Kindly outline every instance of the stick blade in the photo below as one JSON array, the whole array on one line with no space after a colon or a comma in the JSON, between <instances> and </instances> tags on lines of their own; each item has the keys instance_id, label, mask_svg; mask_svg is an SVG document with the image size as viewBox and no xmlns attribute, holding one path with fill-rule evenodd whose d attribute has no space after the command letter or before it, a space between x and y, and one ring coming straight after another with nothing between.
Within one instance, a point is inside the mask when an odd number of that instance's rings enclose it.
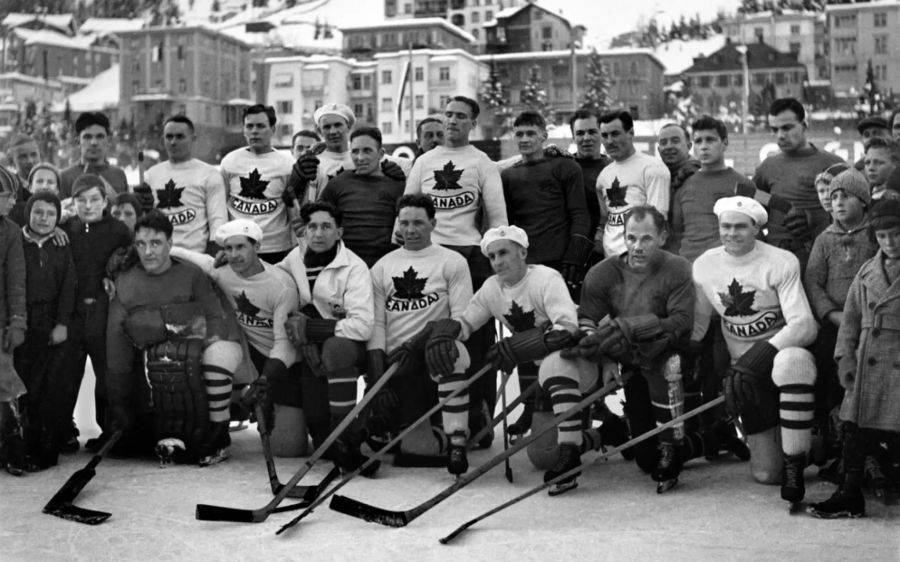
<instances>
[{"instance_id":1,"label":"stick blade","mask_svg":"<svg viewBox=\"0 0 900 562\"><path fill-rule=\"evenodd\" d=\"M260 522L265 519L265 512L260 519L254 510L243 509L203 504L196 504L195 519L205 521L221 521L245 523Z\"/></svg>"},{"instance_id":2,"label":"stick blade","mask_svg":"<svg viewBox=\"0 0 900 562\"><path fill-rule=\"evenodd\" d=\"M52 504L52 501L44 507L43 512L63 519L90 525L98 525L110 518L112 514L107 512L97 511L79 507L72 504Z\"/></svg>"},{"instance_id":3,"label":"stick blade","mask_svg":"<svg viewBox=\"0 0 900 562\"><path fill-rule=\"evenodd\" d=\"M369 505L347 497L335 494L332 498L329 507L335 511L370 522L392 527L404 527L412 520L407 512L401 511L391 511Z\"/></svg>"}]
</instances>

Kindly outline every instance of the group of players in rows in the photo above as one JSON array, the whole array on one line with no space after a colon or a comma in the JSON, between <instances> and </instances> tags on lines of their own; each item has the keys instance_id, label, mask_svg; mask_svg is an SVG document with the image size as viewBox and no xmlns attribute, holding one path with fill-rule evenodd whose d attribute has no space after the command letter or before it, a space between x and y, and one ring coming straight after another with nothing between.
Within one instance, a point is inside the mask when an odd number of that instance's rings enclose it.
<instances>
[{"instance_id":1,"label":"group of players in rows","mask_svg":"<svg viewBox=\"0 0 900 562\"><path fill-rule=\"evenodd\" d=\"M40 160L33 139L17 136L9 146L18 174L0 169L3 254L3 426L2 460L11 474L46 468L72 447L72 411L88 355L96 375L97 420L104 434L85 445L94 451L120 430L119 453L140 454L162 437L157 453L209 466L227 457L229 421L254 410L267 419L275 454L298 457L324 441L356 403L357 378L392 377L328 453L346 471L363 464L362 443L376 447L451 393L424 448L443 457L453 475L467 472L467 440L490 422L497 392L495 372L467 386L467 378L484 364L518 375L526 407L509 432L523 435L542 415L563 413L598 383L623 384L627 425L599 403L586 416L561 422L553 442L536 441L528 455L550 480L578 466L584 451L621 443L725 392L726 410L675 426L628 452L664 491L675 485L684 462L699 456L714 458L723 448L746 460L756 481L781 484L781 497L795 504L804 498L804 470L813 459L839 458L838 491L811 511L824 517L863 515L865 479L892 467L900 421L900 379L896 378L897 281L900 266L900 194L890 189L894 152L885 120L860 123L867 144L861 171L808 143L803 105L793 98L775 100L767 118L781 151L762 162L751 180L725 165L728 129L717 119L702 116L690 129L668 124L658 134L659 159L635 150L633 120L626 110L599 115L580 109L569 120L578 153L574 157L546 143L546 124L540 114L524 111L513 123L519 156L497 163L468 142L480 110L476 101L461 96L450 99L443 115L418 124L420 152L415 161L385 156L379 129L357 125L349 107L329 103L314 112L318 131L298 132L291 156L272 147L276 112L263 104L246 108L243 125L247 145L224 156L218 169L193 158L194 126L185 115L166 120L163 134L168 160L150 168L130 194L121 171L106 162L111 130L103 114L82 114L76 122L83 160L60 173ZM824 447L811 455L813 428ZM574 488L574 475L550 491Z\"/></svg>"}]
</instances>

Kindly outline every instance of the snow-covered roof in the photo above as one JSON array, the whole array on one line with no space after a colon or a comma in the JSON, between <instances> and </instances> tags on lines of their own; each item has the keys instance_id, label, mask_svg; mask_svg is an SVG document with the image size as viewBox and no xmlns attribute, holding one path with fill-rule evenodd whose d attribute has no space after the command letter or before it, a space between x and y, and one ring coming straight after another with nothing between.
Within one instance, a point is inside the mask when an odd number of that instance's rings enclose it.
<instances>
[{"instance_id":1,"label":"snow-covered roof","mask_svg":"<svg viewBox=\"0 0 900 562\"><path fill-rule=\"evenodd\" d=\"M47 85L53 87L60 87L60 82L55 79L51 79L46 82L43 78L24 74L17 72L8 72L0 74L0 81L9 80L43 86Z\"/></svg>"},{"instance_id":2,"label":"snow-covered roof","mask_svg":"<svg viewBox=\"0 0 900 562\"><path fill-rule=\"evenodd\" d=\"M511 61L571 57L572 51L568 49L563 50L532 52L523 52L499 54L490 54L477 56L478 60L483 62L498 61ZM617 48L613 49L597 50L597 55L605 56L646 55L662 66L664 65L651 49L637 48ZM593 50L585 49L576 49L575 51L577 56L587 56L591 54Z\"/></svg>"},{"instance_id":3,"label":"snow-covered roof","mask_svg":"<svg viewBox=\"0 0 900 562\"><path fill-rule=\"evenodd\" d=\"M414 18L397 20L383 21L377 23L352 26L347 26L339 28L344 32L373 30L380 29L394 29L417 28L432 26L441 27L471 42L477 41L471 34L442 18L434 17L429 18Z\"/></svg>"},{"instance_id":4,"label":"snow-covered roof","mask_svg":"<svg viewBox=\"0 0 900 562\"><path fill-rule=\"evenodd\" d=\"M9 13L2 21L3 26L9 28L15 28L29 23L33 21L38 21L46 25L51 26L66 32L71 33L73 18L73 14L43 14L21 13Z\"/></svg>"},{"instance_id":5,"label":"snow-covered roof","mask_svg":"<svg viewBox=\"0 0 900 562\"><path fill-rule=\"evenodd\" d=\"M501 10L494 14L493 19L484 23L482 27L491 27L495 26L499 23L498 20L508 18L515 15L524 9L532 6L561 19L567 25L571 27L572 23L569 19L562 15L561 11L557 13L546 7L531 1L528 1L519 6L514 6ZM580 24L575 24L578 26L585 27Z\"/></svg>"},{"instance_id":6,"label":"snow-covered roof","mask_svg":"<svg viewBox=\"0 0 900 562\"><path fill-rule=\"evenodd\" d=\"M719 34L708 38L684 41L671 41L664 43L656 48L653 53L662 63L665 69L665 75L678 75L694 64L694 58L706 56L721 49L726 44L726 36Z\"/></svg>"},{"instance_id":7,"label":"snow-covered roof","mask_svg":"<svg viewBox=\"0 0 900 562\"><path fill-rule=\"evenodd\" d=\"M103 111L118 106L120 94L120 65L117 63L98 74L94 78L85 88L71 94L68 98L71 111L77 113L88 111ZM66 101L53 103L52 112L61 112L65 110Z\"/></svg>"},{"instance_id":8,"label":"snow-covered roof","mask_svg":"<svg viewBox=\"0 0 900 562\"><path fill-rule=\"evenodd\" d=\"M886 6L895 6L900 5L900 0L872 0L871 2L865 3L859 3L835 5L830 4L824 7L826 13L845 11L857 11L865 9L869 10L874 9L882 8Z\"/></svg>"},{"instance_id":9,"label":"snow-covered roof","mask_svg":"<svg viewBox=\"0 0 900 562\"><path fill-rule=\"evenodd\" d=\"M57 46L72 49L88 50L93 48L98 36L93 35L79 35L72 37L56 32L48 30L33 30L22 28L13 29L13 33L22 39L26 45L36 44Z\"/></svg>"},{"instance_id":10,"label":"snow-covered roof","mask_svg":"<svg viewBox=\"0 0 900 562\"><path fill-rule=\"evenodd\" d=\"M463 57L468 58L474 61L482 61L482 57L476 56L462 49L413 49L413 57L428 56L430 61L451 61ZM406 58L410 55L408 50L380 53L374 53L374 59Z\"/></svg>"},{"instance_id":11,"label":"snow-covered roof","mask_svg":"<svg viewBox=\"0 0 900 562\"><path fill-rule=\"evenodd\" d=\"M130 31L142 29L145 22L140 19L112 18L88 18L79 28L79 34L85 34L94 33L102 35L124 31Z\"/></svg>"}]
</instances>

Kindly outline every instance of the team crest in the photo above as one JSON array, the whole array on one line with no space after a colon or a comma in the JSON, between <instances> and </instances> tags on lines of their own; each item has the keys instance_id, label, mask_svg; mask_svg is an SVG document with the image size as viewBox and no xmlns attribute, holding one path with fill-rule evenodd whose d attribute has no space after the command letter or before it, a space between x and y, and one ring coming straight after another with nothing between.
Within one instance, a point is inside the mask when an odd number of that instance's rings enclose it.
<instances>
[{"instance_id":1,"label":"team crest","mask_svg":"<svg viewBox=\"0 0 900 562\"><path fill-rule=\"evenodd\" d=\"M435 182L434 191L446 191L459 189L463 188L458 183L464 170L462 169L457 170L452 161L448 161L444 166L442 170L435 170L433 173Z\"/></svg>"},{"instance_id":2,"label":"team crest","mask_svg":"<svg viewBox=\"0 0 900 562\"><path fill-rule=\"evenodd\" d=\"M156 190L158 201L158 208L161 209L178 207L182 206L181 198L184 188L177 188L173 179L171 179L165 184L164 189Z\"/></svg>"},{"instance_id":3,"label":"team crest","mask_svg":"<svg viewBox=\"0 0 900 562\"><path fill-rule=\"evenodd\" d=\"M533 310L527 312L513 299L508 313L503 315L514 333L518 333L529 330L535 327L535 315Z\"/></svg>"},{"instance_id":4,"label":"team crest","mask_svg":"<svg viewBox=\"0 0 900 562\"><path fill-rule=\"evenodd\" d=\"M628 205L628 204L625 198L626 192L626 187L620 185L618 178L617 176L613 181L610 188L606 189L606 194L609 207L623 207Z\"/></svg>"},{"instance_id":5,"label":"team crest","mask_svg":"<svg viewBox=\"0 0 900 562\"><path fill-rule=\"evenodd\" d=\"M253 304L247 296L245 291L242 291L241 294L235 296L236 317L239 322L250 327L265 328L273 328L273 320L270 318L260 318L258 315L261 309Z\"/></svg>"},{"instance_id":6,"label":"team crest","mask_svg":"<svg viewBox=\"0 0 900 562\"><path fill-rule=\"evenodd\" d=\"M779 319L779 315L773 311L766 311L762 313L754 307L756 295L756 290L746 290L734 277L726 292L719 292L718 296L724 308L722 323L725 329L736 337L745 338L754 338L766 332L774 326ZM741 318L741 321L736 321L736 318Z\"/></svg>"},{"instance_id":7,"label":"team crest","mask_svg":"<svg viewBox=\"0 0 900 562\"><path fill-rule=\"evenodd\" d=\"M398 312L413 310L422 310L439 300L439 296L435 293L424 294L424 290L428 277L420 278L414 268L410 266L400 277L392 277L395 292L386 300L386 310Z\"/></svg>"},{"instance_id":8,"label":"team crest","mask_svg":"<svg viewBox=\"0 0 900 562\"><path fill-rule=\"evenodd\" d=\"M258 169L255 168L247 177L239 176L240 184L240 193L230 198L230 204L238 212L248 215L259 215L270 214L276 212L278 208L278 200L274 199L268 199L264 193L270 182L262 179Z\"/></svg>"}]
</instances>

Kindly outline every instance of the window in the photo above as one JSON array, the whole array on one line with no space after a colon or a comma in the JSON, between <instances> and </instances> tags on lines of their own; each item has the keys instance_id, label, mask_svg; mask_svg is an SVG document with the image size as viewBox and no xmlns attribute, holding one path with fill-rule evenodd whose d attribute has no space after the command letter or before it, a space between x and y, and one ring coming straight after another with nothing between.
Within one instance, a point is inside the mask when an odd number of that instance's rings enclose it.
<instances>
[{"instance_id":1,"label":"window","mask_svg":"<svg viewBox=\"0 0 900 562\"><path fill-rule=\"evenodd\" d=\"M151 58L151 62L162 62L163 58L163 43L161 42L152 47Z\"/></svg>"},{"instance_id":2,"label":"window","mask_svg":"<svg viewBox=\"0 0 900 562\"><path fill-rule=\"evenodd\" d=\"M477 41L480 37L480 33L479 29L475 28L473 28L470 33Z\"/></svg>"},{"instance_id":3,"label":"window","mask_svg":"<svg viewBox=\"0 0 900 562\"><path fill-rule=\"evenodd\" d=\"M439 67L439 81L445 82L450 80L450 67L444 66Z\"/></svg>"},{"instance_id":4,"label":"window","mask_svg":"<svg viewBox=\"0 0 900 562\"><path fill-rule=\"evenodd\" d=\"M792 24L790 27L790 31L791 35L799 35L800 33L800 25L798 24Z\"/></svg>"},{"instance_id":5,"label":"window","mask_svg":"<svg viewBox=\"0 0 900 562\"><path fill-rule=\"evenodd\" d=\"M291 137L293 134L293 125L289 123L285 124L278 124L277 126L278 136L283 137Z\"/></svg>"},{"instance_id":6,"label":"window","mask_svg":"<svg viewBox=\"0 0 900 562\"><path fill-rule=\"evenodd\" d=\"M360 118L363 116L364 108L363 109L363 104L359 103L355 104L354 103L353 112L354 110L354 115Z\"/></svg>"},{"instance_id":7,"label":"window","mask_svg":"<svg viewBox=\"0 0 900 562\"><path fill-rule=\"evenodd\" d=\"M293 86L293 74L289 73L276 73L274 76L274 87L289 87Z\"/></svg>"},{"instance_id":8,"label":"window","mask_svg":"<svg viewBox=\"0 0 900 562\"><path fill-rule=\"evenodd\" d=\"M410 3L406 3L405 5L404 3L404 14L411 14L412 12L412 6Z\"/></svg>"},{"instance_id":9,"label":"window","mask_svg":"<svg viewBox=\"0 0 900 562\"><path fill-rule=\"evenodd\" d=\"M392 106L393 106L391 97L384 97L381 101L382 108L382 112L388 112L392 111Z\"/></svg>"},{"instance_id":10,"label":"window","mask_svg":"<svg viewBox=\"0 0 900 562\"><path fill-rule=\"evenodd\" d=\"M491 10L486 10L485 15L485 21L491 21L493 18L493 11Z\"/></svg>"},{"instance_id":11,"label":"window","mask_svg":"<svg viewBox=\"0 0 900 562\"><path fill-rule=\"evenodd\" d=\"M764 29L761 27L758 27L754 28L754 37L758 40L762 40L764 37Z\"/></svg>"},{"instance_id":12,"label":"window","mask_svg":"<svg viewBox=\"0 0 900 562\"><path fill-rule=\"evenodd\" d=\"M276 102L275 107L276 105L276 112L279 114L292 114L292 100L282 100Z\"/></svg>"},{"instance_id":13,"label":"window","mask_svg":"<svg viewBox=\"0 0 900 562\"><path fill-rule=\"evenodd\" d=\"M384 135L388 135L392 134L392 123L390 122L382 122L381 126L381 130L383 134Z\"/></svg>"},{"instance_id":14,"label":"window","mask_svg":"<svg viewBox=\"0 0 900 562\"><path fill-rule=\"evenodd\" d=\"M881 35L879 36L875 36L874 41L874 50L875 54L882 55L886 55L888 52L888 35Z\"/></svg>"},{"instance_id":15,"label":"window","mask_svg":"<svg viewBox=\"0 0 900 562\"><path fill-rule=\"evenodd\" d=\"M179 80L179 93L183 93L182 94L187 92L187 87L186 80L182 78L182 79Z\"/></svg>"},{"instance_id":16,"label":"window","mask_svg":"<svg viewBox=\"0 0 900 562\"><path fill-rule=\"evenodd\" d=\"M139 85L139 81L135 79L132 83L132 94L136 94L138 93L140 88Z\"/></svg>"},{"instance_id":17,"label":"window","mask_svg":"<svg viewBox=\"0 0 900 562\"><path fill-rule=\"evenodd\" d=\"M441 95L439 99L439 107L443 110L449 102L449 96L445 95Z\"/></svg>"},{"instance_id":18,"label":"window","mask_svg":"<svg viewBox=\"0 0 900 562\"><path fill-rule=\"evenodd\" d=\"M730 82L730 76L726 74L722 74L717 76L716 83L717 87L728 87Z\"/></svg>"},{"instance_id":19,"label":"window","mask_svg":"<svg viewBox=\"0 0 900 562\"><path fill-rule=\"evenodd\" d=\"M877 12L873 14L874 22L874 27L887 27L887 13L883 12Z\"/></svg>"},{"instance_id":20,"label":"window","mask_svg":"<svg viewBox=\"0 0 900 562\"><path fill-rule=\"evenodd\" d=\"M776 72L775 75L775 84L777 85L781 85L785 84L785 74L782 72Z\"/></svg>"},{"instance_id":21,"label":"window","mask_svg":"<svg viewBox=\"0 0 900 562\"><path fill-rule=\"evenodd\" d=\"M849 15L843 15L835 17L835 28L850 28L856 26L856 14L851 14Z\"/></svg>"},{"instance_id":22,"label":"window","mask_svg":"<svg viewBox=\"0 0 900 562\"><path fill-rule=\"evenodd\" d=\"M874 76L876 80L880 80L884 81L887 80L887 65L883 64L873 65Z\"/></svg>"},{"instance_id":23,"label":"window","mask_svg":"<svg viewBox=\"0 0 900 562\"><path fill-rule=\"evenodd\" d=\"M391 84L392 82L392 72L389 70L383 70L381 74L381 83L384 84Z\"/></svg>"},{"instance_id":24,"label":"window","mask_svg":"<svg viewBox=\"0 0 900 562\"><path fill-rule=\"evenodd\" d=\"M418 109L424 109L424 96L420 95L416 95L415 98L415 108Z\"/></svg>"},{"instance_id":25,"label":"window","mask_svg":"<svg viewBox=\"0 0 900 562\"><path fill-rule=\"evenodd\" d=\"M424 80L424 71L423 67L415 67L414 70L414 81L419 82Z\"/></svg>"},{"instance_id":26,"label":"window","mask_svg":"<svg viewBox=\"0 0 900 562\"><path fill-rule=\"evenodd\" d=\"M533 10L533 19L538 20L542 19L543 14L541 10L537 9L538 10Z\"/></svg>"},{"instance_id":27,"label":"window","mask_svg":"<svg viewBox=\"0 0 900 562\"><path fill-rule=\"evenodd\" d=\"M409 133L410 131L410 126L411 124L409 120L405 120L404 123L404 131L405 133Z\"/></svg>"},{"instance_id":28,"label":"window","mask_svg":"<svg viewBox=\"0 0 900 562\"><path fill-rule=\"evenodd\" d=\"M358 75L354 75L351 79L351 89L354 90L360 90L362 87L362 78Z\"/></svg>"},{"instance_id":29,"label":"window","mask_svg":"<svg viewBox=\"0 0 900 562\"><path fill-rule=\"evenodd\" d=\"M545 26L543 27L542 28L542 38L545 39L551 39L552 37L552 26Z\"/></svg>"},{"instance_id":30,"label":"window","mask_svg":"<svg viewBox=\"0 0 900 562\"><path fill-rule=\"evenodd\" d=\"M474 23L479 23L480 21L480 14L477 12L473 12L471 15L471 22Z\"/></svg>"},{"instance_id":31,"label":"window","mask_svg":"<svg viewBox=\"0 0 900 562\"><path fill-rule=\"evenodd\" d=\"M451 23L456 26L459 27L463 27L465 24L465 17L461 14L454 14L451 19Z\"/></svg>"},{"instance_id":32,"label":"window","mask_svg":"<svg viewBox=\"0 0 900 562\"><path fill-rule=\"evenodd\" d=\"M850 65L835 65L835 73L855 73L857 70L857 66L854 64Z\"/></svg>"},{"instance_id":33,"label":"window","mask_svg":"<svg viewBox=\"0 0 900 562\"><path fill-rule=\"evenodd\" d=\"M753 76L753 81L754 85L759 86L765 86L769 76L765 73L754 73Z\"/></svg>"},{"instance_id":34,"label":"window","mask_svg":"<svg viewBox=\"0 0 900 562\"><path fill-rule=\"evenodd\" d=\"M185 50L183 45L178 45L177 48L177 58L180 62L185 60Z\"/></svg>"},{"instance_id":35,"label":"window","mask_svg":"<svg viewBox=\"0 0 900 562\"><path fill-rule=\"evenodd\" d=\"M367 75L363 76L363 90L367 90L371 89L372 85L372 76L370 75Z\"/></svg>"},{"instance_id":36,"label":"window","mask_svg":"<svg viewBox=\"0 0 900 562\"><path fill-rule=\"evenodd\" d=\"M620 74L620 66L618 62L614 62L612 68L612 72L613 76L619 76Z\"/></svg>"},{"instance_id":37,"label":"window","mask_svg":"<svg viewBox=\"0 0 900 562\"><path fill-rule=\"evenodd\" d=\"M801 48L801 44L798 42L791 42L789 45L789 49L790 53L799 55Z\"/></svg>"},{"instance_id":38,"label":"window","mask_svg":"<svg viewBox=\"0 0 900 562\"><path fill-rule=\"evenodd\" d=\"M704 88L709 88L711 83L711 81L710 76L706 75L702 75L700 76L699 77L699 87Z\"/></svg>"},{"instance_id":39,"label":"window","mask_svg":"<svg viewBox=\"0 0 900 562\"><path fill-rule=\"evenodd\" d=\"M834 53L838 55L850 56L855 55L856 37L846 37L844 38L835 38Z\"/></svg>"}]
</instances>

